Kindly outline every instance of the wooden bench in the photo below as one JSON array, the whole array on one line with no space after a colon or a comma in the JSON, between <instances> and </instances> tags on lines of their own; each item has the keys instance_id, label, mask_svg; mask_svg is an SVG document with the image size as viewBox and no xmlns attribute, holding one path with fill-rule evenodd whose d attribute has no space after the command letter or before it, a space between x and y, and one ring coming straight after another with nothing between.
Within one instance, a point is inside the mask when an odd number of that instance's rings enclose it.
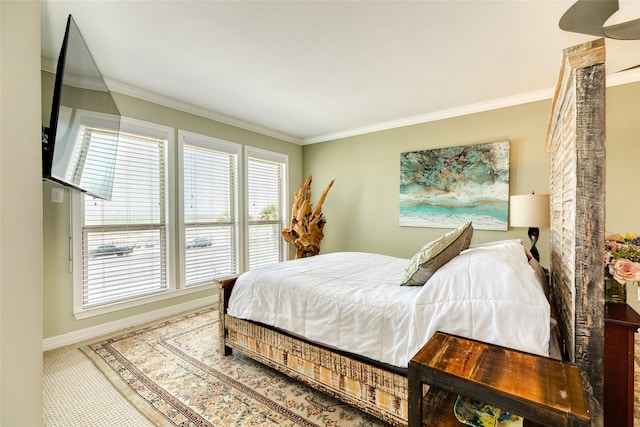
<instances>
[{"instance_id":1,"label":"wooden bench","mask_svg":"<svg viewBox=\"0 0 640 427\"><path fill-rule=\"evenodd\" d=\"M437 332L431 339L409 362L408 381L408 409L409 427L461 425L454 415L453 406L458 394L495 406L525 418L525 425L534 426L538 424L546 426L590 426L590 421L578 367L550 358L539 356L448 334ZM423 391L423 383L430 386L425 397Z\"/></svg>"}]
</instances>

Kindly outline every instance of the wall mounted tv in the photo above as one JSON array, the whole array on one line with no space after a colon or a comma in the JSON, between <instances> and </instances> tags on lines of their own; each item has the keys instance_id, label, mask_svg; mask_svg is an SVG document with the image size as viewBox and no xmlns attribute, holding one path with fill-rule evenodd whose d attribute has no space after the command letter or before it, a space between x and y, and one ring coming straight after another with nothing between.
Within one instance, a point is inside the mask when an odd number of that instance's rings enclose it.
<instances>
[{"instance_id":1,"label":"wall mounted tv","mask_svg":"<svg viewBox=\"0 0 640 427\"><path fill-rule=\"evenodd\" d=\"M98 198L110 200L112 192L121 115L95 63L73 18L69 15L57 65L53 98L49 127L43 128L42 161L44 178L87 193Z\"/></svg>"}]
</instances>

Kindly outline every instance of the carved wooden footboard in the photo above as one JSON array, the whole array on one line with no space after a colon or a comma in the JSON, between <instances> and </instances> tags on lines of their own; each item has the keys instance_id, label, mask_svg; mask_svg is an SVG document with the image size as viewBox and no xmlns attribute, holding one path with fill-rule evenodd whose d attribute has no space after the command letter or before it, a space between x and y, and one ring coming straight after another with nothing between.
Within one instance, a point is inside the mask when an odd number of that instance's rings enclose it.
<instances>
[{"instance_id":1,"label":"carved wooden footboard","mask_svg":"<svg viewBox=\"0 0 640 427\"><path fill-rule=\"evenodd\" d=\"M219 303L221 352L225 355L230 354L233 349L302 382L395 426L408 426L407 388L407 380L406 376L302 340L255 323L239 319L226 314L230 294L236 278L219 279Z\"/></svg>"}]
</instances>

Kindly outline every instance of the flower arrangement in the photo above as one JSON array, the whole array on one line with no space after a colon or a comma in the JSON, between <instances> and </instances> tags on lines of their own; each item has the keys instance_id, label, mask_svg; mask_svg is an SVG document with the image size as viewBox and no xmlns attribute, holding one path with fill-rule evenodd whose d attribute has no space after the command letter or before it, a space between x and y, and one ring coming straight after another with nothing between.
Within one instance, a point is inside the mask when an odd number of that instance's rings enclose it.
<instances>
[{"instance_id":1,"label":"flower arrangement","mask_svg":"<svg viewBox=\"0 0 640 427\"><path fill-rule=\"evenodd\" d=\"M610 301L619 302L626 302L626 283L640 283L640 238L635 234L631 235L628 233L624 236L607 232L605 234L605 261L606 299Z\"/></svg>"}]
</instances>

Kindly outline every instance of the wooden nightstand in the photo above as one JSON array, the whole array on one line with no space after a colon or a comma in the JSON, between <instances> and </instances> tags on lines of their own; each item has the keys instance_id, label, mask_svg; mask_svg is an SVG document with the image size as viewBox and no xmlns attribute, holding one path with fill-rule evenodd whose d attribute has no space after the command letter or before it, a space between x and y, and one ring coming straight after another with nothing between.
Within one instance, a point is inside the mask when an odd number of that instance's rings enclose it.
<instances>
[{"instance_id":1,"label":"wooden nightstand","mask_svg":"<svg viewBox=\"0 0 640 427\"><path fill-rule=\"evenodd\" d=\"M633 412L634 408L634 334L640 326L640 315L627 304L606 303L605 314L604 385L604 417L606 426L625 426L632 427L634 422Z\"/></svg>"},{"instance_id":2,"label":"wooden nightstand","mask_svg":"<svg viewBox=\"0 0 640 427\"><path fill-rule=\"evenodd\" d=\"M458 394L493 405L524 417L526 425L589 426L590 422L578 368L550 358L530 354L452 335L437 332L431 339L409 362L408 383L408 415L409 427L421 427L425 425L460 425L453 413L453 403ZM423 384L431 385L423 400Z\"/></svg>"}]
</instances>

